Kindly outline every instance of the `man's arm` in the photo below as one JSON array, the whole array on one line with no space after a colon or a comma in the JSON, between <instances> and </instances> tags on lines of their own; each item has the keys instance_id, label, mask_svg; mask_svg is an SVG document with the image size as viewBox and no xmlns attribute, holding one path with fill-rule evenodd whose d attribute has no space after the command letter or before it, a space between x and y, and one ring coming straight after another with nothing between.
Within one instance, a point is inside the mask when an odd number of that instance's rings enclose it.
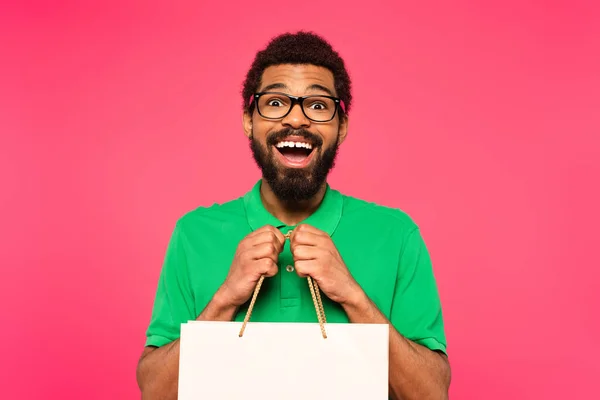
<instances>
[{"instance_id":1,"label":"man's arm","mask_svg":"<svg viewBox=\"0 0 600 400\"><path fill-rule=\"evenodd\" d=\"M390 320L383 314L353 278L328 234L308 225L300 225L294 231L290 239L297 273L301 276L310 276L317 281L318 286L330 299L342 305L350 321L354 323L376 323L389 324L390 330L389 384L391 397L396 400L425 399L443 400L448 398L450 371L446 357L406 338L398 332L410 333L414 337L424 337L433 346L437 345L440 350L446 346L437 339L442 338L440 306L429 257L418 230L414 229L405 241L404 247L399 263L399 277L395 287Z\"/></svg>"},{"instance_id":2,"label":"man's arm","mask_svg":"<svg viewBox=\"0 0 600 400\"><path fill-rule=\"evenodd\" d=\"M150 331L163 338L170 337L173 341L159 347L146 346L138 363L136 374L143 400L159 399L164 400L176 400L178 387L180 346L179 339L180 324L194 317L188 310L183 317L178 312L182 309L193 310L192 300L183 293L191 291L189 282L180 283L187 275L185 268L185 258L178 240L179 231L175 232L159 284L159 292L155 307L157 311L156 328L151 324ZM273 277L278 271L277 261L285 240L282 233L272 226L266 226L249 234L239 243L227 277L221 286L196 320L205 321L232 321L239 307L250 298L261 276ZM157 330L165 324L168 329Z\"/></svg>"},{"instance_id":3,"label":"man's arm","mask_svg":"<svg viewBox=\"0 0 600 400\"><path fill-rule=\"evenodd\" d=\"M451 375L449 363L445 354L433 351L402 336L369 298L362 292L356 299L343 305L351 323L376 323L389 324L389 381L391 398L395 400L406 400L415 399L424 400L431 399L440 400L447 399Z\"/></svg>"},{"instance_id":4,"label":"man's arm","mask_svg":"<svg viewBox=\"0 0 600 400\"><path fill-rule=\"evenodd\" d=\"M175 400L177 397L180 341L177 339L172 342L161 347L153 347L149 346L144 349L138 364L137 373L137 381L142 394L142 400L163 399L171 399ZM200 321L231 321L235 314L237 307L225 301L218 292L204 310L196 319Z\"/></svg>"}]
</instances>

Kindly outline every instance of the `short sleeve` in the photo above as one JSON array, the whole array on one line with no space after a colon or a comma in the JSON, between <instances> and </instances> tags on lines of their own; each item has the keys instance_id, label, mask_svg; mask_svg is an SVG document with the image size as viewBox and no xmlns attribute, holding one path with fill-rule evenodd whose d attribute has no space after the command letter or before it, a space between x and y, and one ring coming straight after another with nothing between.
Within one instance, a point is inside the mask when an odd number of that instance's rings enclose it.
<instances>
[{"instance_id":1,"label":"short sleeve","mask_svg":"<svg viewBox=\"0 0 600 400\"><path fill-rule=\"evenodd\" d=\"M190 283L185 251L185 242L180 222L175 227L168 245L158 283L150 322L146 334L146 346L154 346L159 347L169 343L179 338L181 323L195 319L193 295Z\"/></svg>"},{"instance_id":2,"label":"short sleeve","mask_svg":"<svg viewBox=\"0 0 600 400\"><path fill-rule=\"evenodd\" d=\"M432 267L431 259L419 229L415 228L406 238L399 259L399 267L392 305L390 321L399 333L408 339L433 350L440 351L447 354L446 348L447 346L441 304L437 286Z\"/></svg>"}]
</instances>

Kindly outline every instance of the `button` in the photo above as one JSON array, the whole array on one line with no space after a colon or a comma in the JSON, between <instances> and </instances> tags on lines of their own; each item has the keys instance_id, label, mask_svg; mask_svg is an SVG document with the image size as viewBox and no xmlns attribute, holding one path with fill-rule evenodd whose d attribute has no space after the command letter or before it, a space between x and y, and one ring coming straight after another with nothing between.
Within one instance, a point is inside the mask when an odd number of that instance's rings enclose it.
<instances>
[{"instance_id":1,"label":"button","mask_svg":"<svg viewBox=\"0 0 600 400\"><path fill-rule=\"evenodd\" d=\"M292 272L294 271L294 267L290 265L289 264L286 268L287 272Z\"/></svg>"}]
</instances>

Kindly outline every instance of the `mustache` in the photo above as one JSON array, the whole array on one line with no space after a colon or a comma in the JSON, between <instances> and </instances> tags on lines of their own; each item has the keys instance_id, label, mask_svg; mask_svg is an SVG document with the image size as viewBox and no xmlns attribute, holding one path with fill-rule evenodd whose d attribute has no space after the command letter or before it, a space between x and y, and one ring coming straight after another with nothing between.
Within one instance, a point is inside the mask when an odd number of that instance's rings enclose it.
<instances>
[{"instance_id":1,"label":"mustache","mask_svg":"<svg viewBox=\"0 0 600 400\"><path fill-rule=\"evenodd\" d=\"M322 146L323 142L321 138L305 129L296 129L286 128L279 131L273 133L267 138L266 142L268 146L274 146L279 142L287 137L292 136L297 136L302 138L306 140L314 147L318 147Z\"/></svg>"}]
</instances>

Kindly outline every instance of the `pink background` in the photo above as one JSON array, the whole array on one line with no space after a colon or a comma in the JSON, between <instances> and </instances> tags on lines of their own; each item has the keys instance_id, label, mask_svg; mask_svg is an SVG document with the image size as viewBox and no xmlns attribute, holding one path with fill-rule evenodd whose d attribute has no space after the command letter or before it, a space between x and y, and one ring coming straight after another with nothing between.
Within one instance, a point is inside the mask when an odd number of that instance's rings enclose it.
<instances>
[{"instance_id":1,"label":"pink background","mask_svg":"<svg viewBox=\"0 0 600 400\"><path fill-rule=\"evenodd\" d=\"M370 0L367 7L329 0L318 2L189 2L176 8L156 2L103 2L91 7L75 1L40 1L18 6L5 3L0 10L0 182L1 344L2 399L139 399L135 374L166 244L176 219L186 211L242 195L259 178L242 131L239 89L255 52L277 33L304 28L324 34L347 61L354 83L355 100L349 134L330 182L342 192L406 210L421 226L434 259L445 315L453 372L452 399L579 399L596 397L599 368L598 271L600 84L600 7L594 1L496 2L402 2Z\"/></svg>"}]
</instances>

